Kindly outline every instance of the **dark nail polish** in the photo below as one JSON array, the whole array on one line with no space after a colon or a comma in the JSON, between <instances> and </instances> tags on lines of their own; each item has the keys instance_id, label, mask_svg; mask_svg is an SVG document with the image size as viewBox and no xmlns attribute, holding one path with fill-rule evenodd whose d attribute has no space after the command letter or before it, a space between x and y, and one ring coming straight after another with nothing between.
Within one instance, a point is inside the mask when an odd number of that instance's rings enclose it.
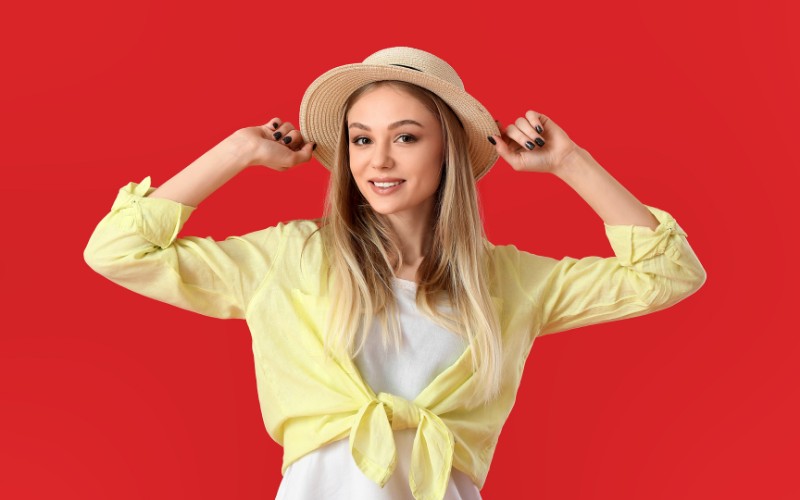
<instances>
[{"instance_id":1,"label":"dark nail polish","mask_svg":"<svg viewBox=\"0 0 800 500\"><path fill-rule=\"evenodd\" d=\"M287 136L283 138L283 142L286 144L289 144L292 140L293 139L289 136Z\"/></svg>"},{"instance_id":2,"label":"dark nail polish","mask_svg":"<svg viewBox=\"0 0 800 500\"><path fill-rule=\"evenodd\" d=\"M312 147L312 151L316 149L317 148L317 144L315 142Z\"/></svg>"},{"instance_id":3,"label":"dark nail polish","mask_svg":"<svg viewBox=\"0 0 800 500\"><path fill-rule=\"evenodd\" d=\"M283 135L279 132L275 132L273 135L273 136L275 139L276 140L281 139L279 138Z\"/></svg>"},{"instance_id":4,"label":"dark nail polish","mask_svg":"<svg viewBox=\"0 0 800 500\"><path fill-rule=\"evenodd\" d=\"M490 136L488 136L488 140L492 145L496 145L496 142L494 138Z\"/></svg>"},{"instance_id":5,"label":"dark nail polish","mask_svg":"<svg viewBox=\"0 0 800 500\"><path fill-rule=\"evenodd\" d=\"M272 124L273 128L277 128L276 129L280 126L279 125L277 122L273 122Z\"/></svg>"},{"instance_id":6,"label":"dark nail polish","mask_svg":"<svg viewBox=\"0 0 800 500\"><path fill-rule=\"evenodd\" d=\"M525 145L529 150L533 150L535 146L534 145L531 141L527 141L525 144Z\"/></svg>"},{"instance_id":7,"label":"dark nail polish","mask_svg":"<svg viewBox=\"0 0 800 500\"><path fill-rule=\"evenodd\" d=\"M535 138L534 141L535 143L541 147L545 145L545 141L543 139L539 138Z\"/></svg>"},{"instance_id":8,"label":"dark nail polish","mask_svg":"<svg viewBox=\"0 0 800 500\"><path fill-rule=\"evenodd\" d=\"M537 125L536 124L535 129L537 132L537 133L541 134L543 131L542 127L539 125Z\"/></svg>"}]
</instances>

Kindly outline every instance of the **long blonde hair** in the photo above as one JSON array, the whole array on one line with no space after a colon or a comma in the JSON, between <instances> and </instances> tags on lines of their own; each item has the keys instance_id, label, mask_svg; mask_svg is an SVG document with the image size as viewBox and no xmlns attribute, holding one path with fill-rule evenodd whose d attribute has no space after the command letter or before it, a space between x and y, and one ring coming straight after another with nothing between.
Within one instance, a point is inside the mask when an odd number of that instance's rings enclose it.
<instances>
[{"instance_id":1,"label":"long blonde hair","mask_svg":"<svg viewBox=\"0 0 800 500\"><path fill-rule=\"evenodd\" d=\"M377 316L382 327L384 347L391 341L397 350L401 341L398 312L390 280L403 264L403 256L396 237L386 217L372 209L357 187L349 168L349 135L346 118L349 109L365 93L379 86L389 85L405 91L425 105L441 122L445 157L440 183L435 195L431 248L420 264L418 274L420 278L415 298L418 309L437 324L466 338L470 346L476 386L468 404L488 403L499 394L502 365L502 347L499 322L489 291L489 259L465 130L451 108L435 94L413 84L397 81L381 81L365 85L352 94L344 106L335 163L332 170L321 228L325 253L330 264L328 277L332 300L327 323L330 327L325 339L325 352L337 351L353 357L362 349L373 320ZM438 299L448 299L452 314L437 308Z\"/></svg>"}]
</instances>

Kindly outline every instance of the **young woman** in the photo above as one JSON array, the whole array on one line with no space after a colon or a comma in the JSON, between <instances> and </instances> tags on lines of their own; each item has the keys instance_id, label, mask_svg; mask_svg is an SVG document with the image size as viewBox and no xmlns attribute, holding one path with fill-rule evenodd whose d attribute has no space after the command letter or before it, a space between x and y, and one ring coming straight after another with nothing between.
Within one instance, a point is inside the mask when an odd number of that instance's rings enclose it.
<instances>
[{"instance_id":1,"label":"young woman","mask_svg":"<svg viewBox=\"0 0 800 500\"><path fill-rule=\"evenodd\" d=\"M529 110L501 132L485 108L467 92L454 69L438 57L417 49L398 47L379 51L360 63L334 68L318 78L305 93L300 110L300 130L277 117L262 126L241 128L155 190L148 178L121 188L109 214L100 221L85 250L85 260L96 272L133 291L210 317L246 319L252 335L259 396L267 431L285 450L278 499L358 498L479 499L501 429L513 405L527 355L538 336L592 324L642 315L668 307L695 292L705 282L705 272L671 214L642 204L545 115ZM492 167L499 155L518 172L552 173L570 185L601 217L616 257L555 260L486 241L480 216L475 184ZM210 194L248 166L264 165L282 172L313 157L332 171L324 216L316 220L294 220L222 241L177 235L194 209Z\"/></svg>"}]
</instances>

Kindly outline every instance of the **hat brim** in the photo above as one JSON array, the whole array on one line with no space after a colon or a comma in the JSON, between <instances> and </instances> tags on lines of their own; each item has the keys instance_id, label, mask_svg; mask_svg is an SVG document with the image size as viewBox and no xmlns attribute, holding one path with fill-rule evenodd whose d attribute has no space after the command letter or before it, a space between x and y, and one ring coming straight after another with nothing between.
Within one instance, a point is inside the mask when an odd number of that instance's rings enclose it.
<instances>
[{"instance_id":1,"label":"hat brim","mask_svg":"<svg viewBox=\"0 0 800 500\"><path fill-rule=\"evenodd\" d=\"M342 113L345 102L354 91L366 84L384 80L397 80L415 84L431 91L444 100L456 114L465 128L474 177L476 181L485 175L498 159L497 152L487 139L489 135L500 134L499 130L492 116L480 102L462 89L443 79L418 71L401 67L355 63L331 69L316 79L305 92L300 107L300 130L305 141L318 144L313 156L330 171L335 160L335 152L342 122Z\"/></svg>"}]
</instances>

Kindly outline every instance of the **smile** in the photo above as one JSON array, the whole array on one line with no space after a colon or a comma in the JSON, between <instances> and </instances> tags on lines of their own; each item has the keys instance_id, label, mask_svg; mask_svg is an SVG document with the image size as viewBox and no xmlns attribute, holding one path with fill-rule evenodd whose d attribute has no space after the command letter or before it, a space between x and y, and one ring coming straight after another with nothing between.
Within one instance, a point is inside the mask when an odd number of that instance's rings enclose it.
<instances>
[{"instance_id":1,"label":"smile","mask_svg":"<svg viewBox=\"0 0 800 500\"><path fill-rule=\"evenodd\" d=\"M406 181L384 182L379 182L369 181L373 191L379 194L390 194L399 189L399 187Z\"/></svg>"}]
</instances>

